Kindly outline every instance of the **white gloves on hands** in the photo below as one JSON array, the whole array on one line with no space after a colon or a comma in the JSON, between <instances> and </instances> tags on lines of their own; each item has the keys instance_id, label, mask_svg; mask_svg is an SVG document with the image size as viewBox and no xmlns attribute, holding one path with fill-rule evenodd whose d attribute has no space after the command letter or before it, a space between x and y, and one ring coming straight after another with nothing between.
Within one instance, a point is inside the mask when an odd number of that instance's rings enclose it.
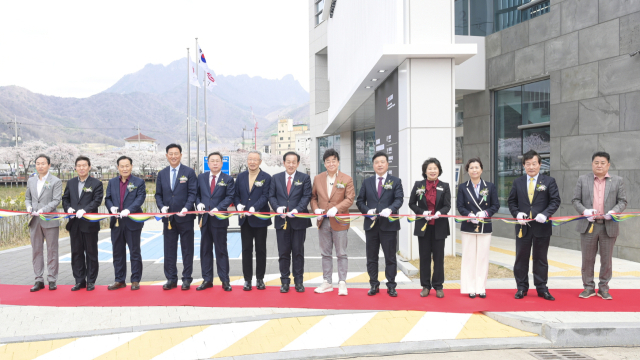
<instances>
[{"instance_id":1,"label":"white gloves on hands","mask_svg":"<svg viewBox=\"0 0 640 360\"><path fill-rule=\"evenodd\" d=\"M113 206L113 207L110 208L110 212L113 214L116 214L118 211L118 207Z\"/></svg>"},{"instance_id":2,"label":"white gloves on hands","mask_svg":"<svg viewBox=\"0 0 640 360\"><path fill-rule=\"evenodd\" d=\"M293 214L298 213L297 209L294 209L288 213L287 216L291 218L295 217L294 216Z\"/></svg>"},{"instance_id":3,"label":"white gloves on hands","mask_svg":"<svg viewBox=\"0 0 640 360\"><path fill-rule=\"evenodd\" d=\"M130 214L130 210L126 209L120 212L120 217L126 217Z\"/></svg>"},{"instance_id":4,"label":"white gloves on hands","mask_svg":"<svg viewBox=\"0 0 640 360\"><path fill-rule=\"evenodd\" d=\"M75 211L76 210L70 207L67 212L69 214L73 214Z\"/></svg>"},{"instance_id":5,"label":"white gloves on hands","mask_svg":"<svg viewBox=\"0 0 640 360\"><path fill-rule=\"evenodd\" d=\"M324 214L322 213L326 210L323 209L319 209L319 208L317 209L313 212L317 215L319 215Z\"/></svg>"},{"instance_id":6,"label":"white gloves on hands","mask_svg":"<svg viewBox=\"0 0 640 360\"><path fill-rule=\"evenodd\" d=\"M199 203L201 204L198 204L196 208L198 212L199 211L204 211L205 209L205 205L203 203Z\"/></svg>"},{"instance_id":7,"label":"white gloves on hands","mask_svg":"<svg viewBox=\"0 0 640 360\"><path fill-rule=\"evenodd\" d=\"M474 224L479 224L479 221L476 219L477 215L473 213L469 213L468 216L468 217L473 218L475 219L469 219L470 222Z\"/></svg>"},{"instance_id":8,"label":"white gloves on hands","mask_svg":"<svg viewBox=\"0 0 640 360\"><path fill-rule=\"evenodd\" d=\"M388 208L384 208L380 213L380 216L387 218L392 214L392 210Z\"/></svg>"},{"instance_id":9,"label":"white gloves on hands","mask_svg":"<svg viewBox=\"0 0 640 360\"><path fill-rule=\"evenodd\" d=\"M520 225L526 225L527 222L523 220L528 216L524 213L521 212L517 214L517 218Z\"/></svg>"},{"instance_id":10,"label":"white gloves on hands","mask_svg":"<svg viewBox=\"0 0 640 360\"><path fill-rule=\"evenodd\" d=\"M186 216L186 212L188 211L187 208L183 208L178 214L176 214L177 216L184 217Z\"/></svg>"},{"instance_id":11,"label":"white gloves on hands","mask_svg":"<svg viewBox=\"0 0 640 360\"><path fill-rule=\"evenodd\" d=\"M605 219L608 220L612 220L611 214L612 214L615 212L612 210L610 211L606 214L604 216Z\"/></svg>"},{"instance_id":12,"label":"white gloves on hands","mask_svg":"<svg viewBox=\"0 0 640 360\"><path fill-rule=\"evenodd\" d=\"M586 219L590 222L594 222L595 221L595 217L591 215L595 215L597 213L595 209L585 209L583 213L584 216L590 216Z\"/></svg>"},{"instance_id":13,"label":"white gloves on hands","mask_svg":"<svg viewBox=\"0 0 640 360\"><path fill-rule=\"evenodd\" d=\"M81 209L76 212L76 218L80 219L80 218L84 217L83 216L86 212L86 211Z\"/></svg>"},{"instance_id":14,"label":"white gloves on hands","mask_svg":"<svg viewBox=\"0 0 640 360\"><path fill-rule=\"evenodd\" d=\"M27 212L32 213L32 207L31 206L27 206L26 211Z\"/></svg>"},{"instance_id":15,"label":"white gloves on hands","mask_svg":"<svg viewBox=\"0 0 640 360\"><path fill-rule=\"evenodd\" d=\"M338 209L335 207L333 207L327 211L327 217L335 217L338 212Z\"/></svg>"},{"instance_id":16,"label":"white gloves on hands","mask_svg":"<svg viewBox=\"0 0 640 360\"><path fill-rule=\"evenodd\" d=\"M254 207L250 207L248 211L249 213L245 215L248 216L252 216L255 211L255 208Z\"/></svg>"},{"instance_id":17,"label":"white gloves on hands","mask_svg":"<svg viewBox=\"0 0 640 360\"><path fill-rule=\"evenodd\" d=\"M245 207L245 205L239 204L236 206L236 209L239 211L244 211Z\"/></svg>"},{"instance_id":18,"label":"white gloves on hands","mask_svg":"<svg viewBox=\"0 0 640 360\"><path fill-rule=\"evenodd\" d=\"M163 208L162 206L161 213L168 213L169 207L170 206L164 206Z\"/></svg>"},{"instance_id":19,"label":"white gloves on hands","mask_svg":"<svg viewBox=\"0 0 640 360\"><path fill-rule=\"evenodd\" d=\"M547 219L547 217L546 216L542 214L539 214L535 217L535 221L539 223L545 223Z\"/></svg>"},{"instance_id":20,"label":"white gloves on hands","mask_svg":"<svg viewBox=\"0 0 640 360\"><path fill-rule=\"evenodd\" d=\"M282 214L283 214L286 209L286 207L282 206L280 207L278 207L276 211L277 213Z\"/></svg>"},{"instance_id":21,"label":"white gloves on hands","mask_svg":"<svg viewBox=\"0 0 640 360\"><path fill-rule=\"evenodd\" d=\"M219 209L216 208L212 209L209 213L209 215L214 216L215 212L218 212L218 210Z\"/></svg>"},{"instance_id":22,"label":"white gloves on hands","mask_svg":"<svg viewBox=\"0 0 640 360\"><path fill-rule=\"evenodd\" d=\"M486 211L480 211L475 214L476 217L481 219L484 218L488 217L488 215Z\"/></svg>"},{"instance_id":23,"label":"white gloves on hands","mask_svg":"<svg viewBox=\"0 0 640 360\"><path fill-rule=\"evenodd\" d=\"M432 219L439 219L441 214L438 210L431 218Z\"/></svg>"}]
</instances>

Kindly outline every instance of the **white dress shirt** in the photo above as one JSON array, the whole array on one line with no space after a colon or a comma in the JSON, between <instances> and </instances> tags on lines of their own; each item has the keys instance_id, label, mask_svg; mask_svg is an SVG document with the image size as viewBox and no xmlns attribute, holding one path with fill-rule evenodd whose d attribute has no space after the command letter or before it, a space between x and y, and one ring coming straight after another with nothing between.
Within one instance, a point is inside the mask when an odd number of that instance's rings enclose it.
<instances>
[{"instance_id":1,"label":"white dress shirt","mask_svg":"<svg viewBox=\"0 0 640 360\"><path fill-rule=\"evenodd\" d=\"M216 174L212 174L214 173L210 172L209 179L209 183L210 185L215 175L216 179L216 185L220 178L220 175L221 171Z\"/></svg>"},{"instance_id":2,"label":"white dress shirt","mask_svg":"<svg viewBox=\"0 0 640 360\"><path fill-rule=\"evenodd\" d=\"M176 171L176 181L179 181L178 175L181 164L177 164L179 165L174 168L170 166L170 170L169 174L170 178L170 188L174 189L173 178L173 169L177 170Z\"/></svg>"},{"instance_id":3,"label":"white dress shirt","mask_svg":"<svg viewBox=\"0 0 640 360\"><path fill-rule=\"evenodd\" d=\"M377 191L378 181L379 183L379 177L380 177L384 178L382 180L383 187L384 187L388 173L389 172L385 172L382 176L379 176L376 172L375 177L375 186Z\"/></svg>"},{"instance_id":4,"label":"white dress shirt","mask_svg":"<svg viewBox=\"0 0 640 360\"><path fill-rule=\"evenodd\" d=\"M285 170L285 188L286 190L287 183L289 179L290 176L291 178L291 183L293 187L295 185L293 185L295 177L297 171L294 171L293 174L289 175Z\"/></svg>"},{"instance_id":5,"label":"white dress shirt","mask_svg":"<svg viewBox=\"0 0 640 360\"><path fill-rule=\"evenodd\" d=\"M44 187L45 182L49 175L48 171L41 179L38 176L37 185L37 195L40 196Z\"/></svg>"},{"instance_id":6,"label":"white dress shirt","mask_svg":"<svg viewBox=\"0 0 640 360\"><path fill-rule=\"evenodd\" d=\"M337 178L338 171L332 176L334 177L329 176L328 171L327 174L327 188L328 196L331 197L332 190L333 188L333 183L334 185Z\"/></svg>"}]
</instances>

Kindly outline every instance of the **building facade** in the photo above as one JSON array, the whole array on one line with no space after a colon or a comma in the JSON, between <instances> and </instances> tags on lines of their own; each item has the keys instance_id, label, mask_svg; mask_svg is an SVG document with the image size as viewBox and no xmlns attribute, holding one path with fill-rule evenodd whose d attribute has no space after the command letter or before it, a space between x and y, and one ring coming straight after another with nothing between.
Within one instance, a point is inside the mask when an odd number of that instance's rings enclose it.
<instances>
[{"instance_id":1,"label":"building facade","mask_svg":"<svg viewBox=\"0 0 640 360\"><path fill-rule=\"evenodd\" d=\"M633 153L640 145L640 55L629 56L640 49L640 3L621 0L496 1L490 0L434 0L427 3L416 0L387 0L374 7L365 1L310 0L310 86L311 174L323 171L321 156L326 148L335 147L341 154L341 170L351 175L358 191L363 179L373 174L371 158L377 150L387 151L394 174L402 179L407 199L413 182L420 179L420 165L427 157L436 156L444 166L443 181L455 184L465 181L464 164L469 158L479 157L484 163L483 177L497 184L501 206L499 216L509 217L506 201L513 179L522 175L521 155L532 148L543 155L542 171L556 178L561 191L562 205L556 216L577 214L570 203L578 176L591 172L591 155L600 149L611 153L611 173L625 177L629 211L640 211L640 166ZM614 256L640 261L640 244L633 235L640 230L640 221L622 222ZM571 224L554 227L553 245L579 250L579 235ZM410 224L404 222L399 241L399 250L406 258L418 258ZM500 222L493 226L496 236L513 237L513 227ZM453 239L447 239L447 253L453 253Z\"/></svg>"},{"instance_id":2,"label":"building facade","mask_svg":"<svg viewBox=\"0 0 640 360\"><path fill-rule=\"evenodd\" d=\"M155 152L157 149L157 144L156 140L150 137L140 133L138 134L124 139L125 143L125 149L135 149L146 150Z\"/></svg>"},{"instance_id":3,"label":"building facade","mask_svg":"<svg viewBox=\"0 0 640 360\"><path fill-rule=\"evenodd\" d=\"M296 151L296 136L305 136L304 134L309 130L307 124L293 124L293 119L278 119L277 133L275 137L275 143L274 140L274 134L271 135L272 145L272 153L279 155L283 155L289 151Z\"/></svg>"}]
</instances>

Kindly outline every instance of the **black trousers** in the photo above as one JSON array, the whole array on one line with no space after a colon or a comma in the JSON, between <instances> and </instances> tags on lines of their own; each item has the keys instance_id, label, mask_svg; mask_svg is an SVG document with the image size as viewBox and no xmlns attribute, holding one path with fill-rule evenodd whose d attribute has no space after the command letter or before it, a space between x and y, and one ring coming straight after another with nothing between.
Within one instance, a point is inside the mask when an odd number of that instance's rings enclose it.
<instances>
[{"instance_id":1,"label":"black trousers","mask_svg":"<svg viewBox=\"0 0 640 360\"><path fill-rule=\"evenodd\" d=\"M445 276L444 275L444 255L445 239L435 239L435 226L427 226L424 237L418 237L420 264L420 278L421 286L429 289L442 290ZM433 273L431 275L431 262L433 258Z\"/></svg>"},{"instance_id":2,"label":"black trousers","mask_svg":"<svg viewBox=\"0 0 640 360\"><path fill-rule=\"evenodd\" d=\"M212 227L213 221L208 221L201 229L200 257L202 274L204 281L213 282L214 273L213 268L213 253L215 247L215 254L218 276L222 282L229 282L229 259L227 245L227 227Z\"/></svg>"},{"instance_id":3,"label":"black trousers","mask_svg":"<svg viewBox=\"0 0 640 360\"><path fill-rule=\"evenodd\" d=\"M164 223L163 227L164 245L164 273L168 281L177 282L178 278L177 265L177 252L178 241L180 241L183 265L182 281L192 282L192 275L193 267L194 245L194 225L192 221L181 223L174 221L172 223L172 229L168 229L168 223Z\"/></svg>"},{"instance_id":4,"label":"black trousers","mask_svg":"<svg viewBox=\"0 0 640 360\"><path fill-rule=\"evenodd\" d=\"M550 241L550 237L535 237L532 231L528 231L526 235L521 238L516 238L516 257L514 267L514 274L517 285L517 289L525 291L529 289L529 280L528 276L529 268L529 260L532 256L533 273L534 283L538 293L542 293L548 291L547 283L548 279L548 264L547 257Z\"/></svg>"},{"instance_id":5,"label":"black trousers","mask_svg":"<svg viewBox=\"0 0 640 360\"><path fill-rule=\"evenodd\" d=\"M256 279L263 279L266 271L266 243L268 227L252 227L249 223L249 221L245 221L241 228L242 250L242 261L243 273L245 281L251 281L253 276L253 255L254 241L255 239L256 261Z\"/></svg>"},{"instance_id":6,"label":"black trousers","mask_svg":"<svg viewBox=\"0 0 640 360\"><path fill-rule=\"evenodd\" d=\"M140 246L142 229L138 230L131 230L121 225L122 226L111 228L111 237L113 252L113 263L116 282L126 282L127 269L126 248L129 248L131 267L131 282L140 282L142 274L143 266Z\"/></svg>"},{"instance_id":7,"label":"black trousers","mask_svg":"<svg viewBox=\"0 0 640 360\"><path fill-rule=\"evenodd\" d=\"M281 284L290 284L290 277L291 273L290 269L292 257L293 257L293 263L292 270L295 284L303 284L304 262L304 244L306 237L306 229L298 230L289 227L286 229L276 229L279 258L279 267L281 275Z\"/></svg>"},{"instance_id":8,"label":"black trousers","mask_svg":"<svg viewBox=\"0 0 640 360\"><path fill-rule=\"evenodd\" d=\"M397 284L395 280L397 272L396 247L397 239L397 231L386 231L380 230L380 225L377 221L372 229L366 231L366 245L367 269L370 279L370 286L379 286L378 275L379 249L382 248L385 259L385 273L388 288L395 288Z\"/></svg>"},{"instance_id":9,"label":"black trousers","mask_svg":"<svg viewBox=\"0 0 640 360\"><path fill-rule=\"evenodd\" d=\"M72 272L75 279L76 283L95 283L99 272L98 251L98 232L94 232L86 233L81 231L77 225L71 227L70 236Z\"/></svg>"}]
</instances>

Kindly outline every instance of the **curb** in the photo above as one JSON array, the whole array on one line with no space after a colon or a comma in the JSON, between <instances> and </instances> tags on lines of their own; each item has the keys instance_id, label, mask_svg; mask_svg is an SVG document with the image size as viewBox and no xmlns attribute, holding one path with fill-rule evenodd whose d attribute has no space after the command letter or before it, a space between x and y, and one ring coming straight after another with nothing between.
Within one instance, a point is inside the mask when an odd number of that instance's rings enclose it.
<instances>
[{"instance_id":1,"label":"curb","mask_svg":"<svg viewBox=\"0 0 640 360\"><path fill-rule=\"evenodd\" d=\"M400 270L406 275L409 276L413 276L418 274L419 270L408 261L403 258L399 257L401 256L396 255L397 265Z\"/></svg>"}]
</instances>

